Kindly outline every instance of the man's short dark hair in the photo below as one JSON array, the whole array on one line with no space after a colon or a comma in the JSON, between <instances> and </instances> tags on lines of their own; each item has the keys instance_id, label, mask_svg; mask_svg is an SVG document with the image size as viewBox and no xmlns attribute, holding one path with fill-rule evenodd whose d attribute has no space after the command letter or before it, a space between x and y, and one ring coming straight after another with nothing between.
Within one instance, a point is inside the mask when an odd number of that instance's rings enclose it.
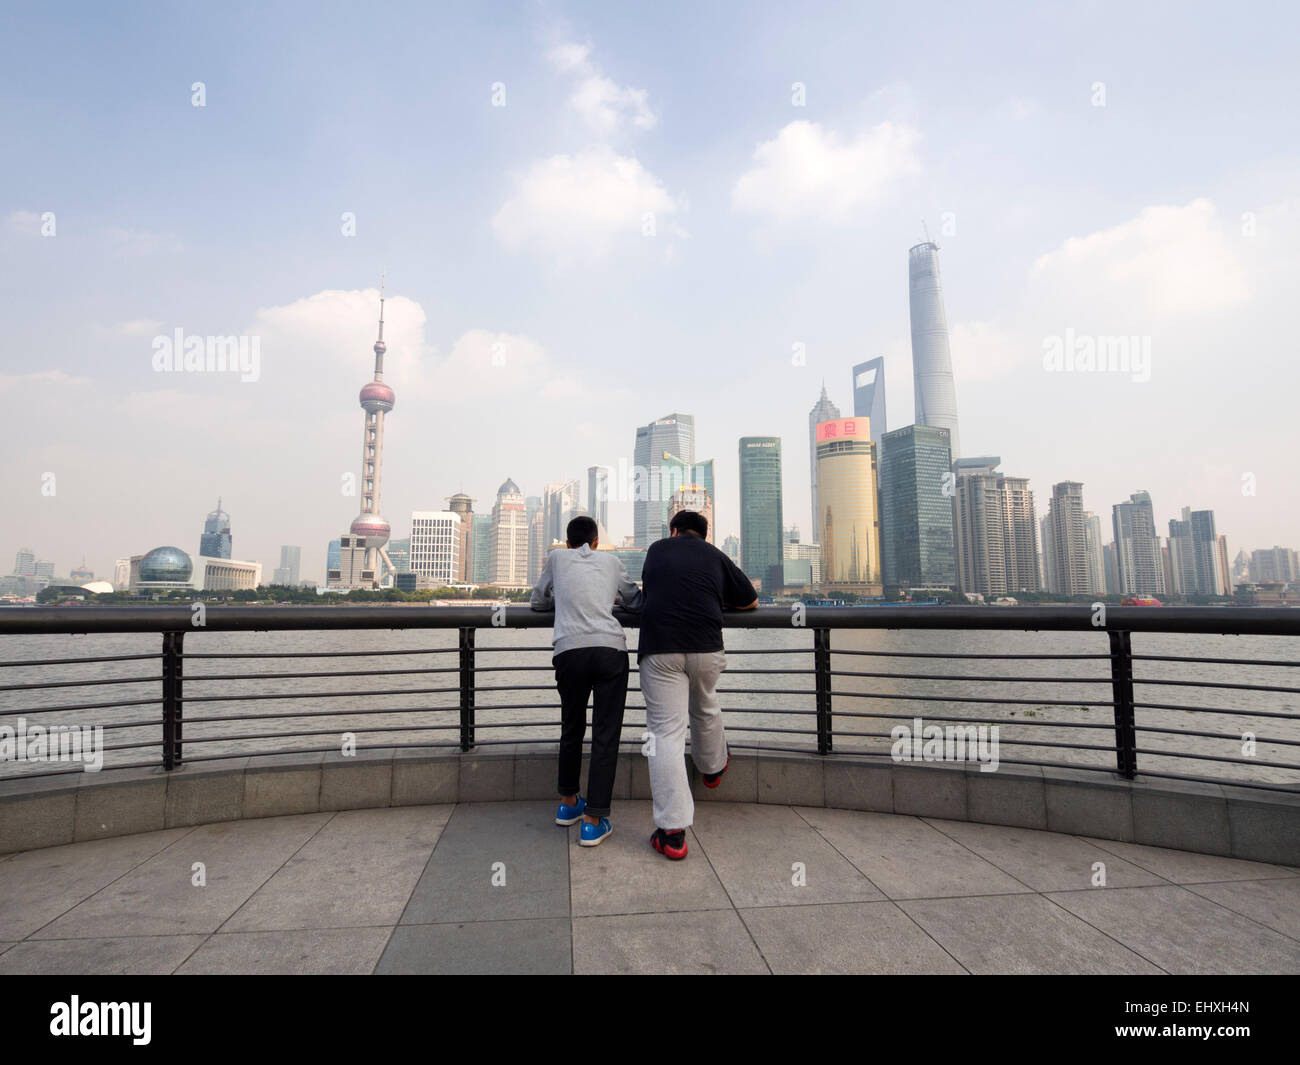
<instances>
[{"instance_id":1,"label":"man's short dark hair","mask_svg":"<svg viewBox=\"0 0 1300 1065\"><path fill-rule=\"evenodd\" d=\"M577 548L584 544L593 544L598 538L598 524L591 516L579 515L569 522L566 529L566 538L569 548Z\"/></svg>"},{"instance_id":2,"label":"man's short dark hair","mask_svg":"<svg viewBox=\"0 0 1300 1065\"><path fill-rule=\"evenodd\" d=\"M670 521L670 530L694 533L702 538L707 538L708 530L708 521L703 515L695 511L683 510L675 514Z\"/></svg>"}]
</instances>

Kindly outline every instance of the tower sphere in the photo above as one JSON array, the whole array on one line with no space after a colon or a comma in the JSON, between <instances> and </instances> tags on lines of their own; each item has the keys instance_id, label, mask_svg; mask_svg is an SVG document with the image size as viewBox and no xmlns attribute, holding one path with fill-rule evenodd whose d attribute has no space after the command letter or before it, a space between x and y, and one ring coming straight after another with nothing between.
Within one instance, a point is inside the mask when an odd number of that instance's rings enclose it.
<instances>
[{"instance_id":1,"label":"tower sphere","mask_svg":"<svg viewBox=\"0 0 1300 1065\"><path fill-rule=\"evenodd\" d=\"M179 583L188 581L192 574L192 562L189 556L182 550L173 546L162 546L149 551L140 562L139 575L141 581L152 583L172 582Z\"/></svg>"},{"instance_id":2,"label":"tower sphere","mask_svg":"<svg viewBox=\"0 0 1300 1065\"><path fill-rule=\"evenodd\" d=\"M381 356L386 353L386 342L381 338L374 343L373 350L377 356Z\"/></svg>"},{"instance_id":3,"label":"tower sphere","mask_svg":"<svg viewBox=\"0 0 1300 1065\"><path fill-rule=\"evenodd\" d=\"M378 549L386 545L390 537L391 531L391 526L382 516L373 514L361 514L351 523L350 532L352 536L364 538L367 549Z\"/></svg>"},{"instance_id":4,"label":"tower sphere","mask_svg":"<svg viewBox=\"0 0 1300 1065\"><path fill-rule=\"evenodd\" d=\"M360 404L367 412L373 413L378 411L389 412L394 408L395 396L393 389L383 382L373 381L368 383L361 389L359 398Z\"/></svg>"}]
</instances>

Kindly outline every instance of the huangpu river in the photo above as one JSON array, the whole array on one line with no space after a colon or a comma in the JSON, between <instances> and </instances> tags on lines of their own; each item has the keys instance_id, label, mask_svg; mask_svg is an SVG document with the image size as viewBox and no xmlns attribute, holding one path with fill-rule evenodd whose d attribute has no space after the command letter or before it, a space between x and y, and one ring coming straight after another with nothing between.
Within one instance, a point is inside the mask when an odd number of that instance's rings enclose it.
<instances>
[{"instance_id":1,"label":"huangpu river","mask_svg":"<svg viewBox=\"0 0 1300 1065\"><path fill-rule=\"evenodd\" d=\"M343 733L353 733L358 749L414 744L453 745L459 740L457 631L435 629L343 632L186 632L184 647L184 758L188 762L216 755L341 746ZM892 726L947 718L998 726L1000 759L1116 766L1106 633L879 630L836 630L831 633L835 751L889 752ZM1140 771L1297 785L1300 773L1266 764L1300 762L1300 696L1293 692L1156 684L1159 680L1300 689L1300 668L1289 666L1217 664L1208 659L1300 661L1296 640L1288 637L1133 634L1133 654L1190 658L1190 662L1134 661ZM105 766L161 761L161 637L156 634L0 637L0 661L17 664L0 669L0 725L105 725ZM734 744L815 750L815 706L811 630L727 629L728 671L719 685L726 723ZM477 631L477 743L557 740L559 712L550 664L549 629ZM640 741L644 719L634 671L623 740ZM137 660L76 664L41 664L56 658L150 655ZM1063 660L961 658L956 655L1097 655ZM0 761L0 776L53 768ZM939 674L956 680L855 676L869 673ZM1255 736L1254 754L1243 757L1243 736ZM69 687L24 688L53 681L82 682ZM1209 712L1151 708L1154 704L1204 708ZM254 693L278 698L241 702ZM1061 743L1101 749L1062 749ZM1193 761L1187 754L1226 761Z\"/></svg>"}]
</instances>

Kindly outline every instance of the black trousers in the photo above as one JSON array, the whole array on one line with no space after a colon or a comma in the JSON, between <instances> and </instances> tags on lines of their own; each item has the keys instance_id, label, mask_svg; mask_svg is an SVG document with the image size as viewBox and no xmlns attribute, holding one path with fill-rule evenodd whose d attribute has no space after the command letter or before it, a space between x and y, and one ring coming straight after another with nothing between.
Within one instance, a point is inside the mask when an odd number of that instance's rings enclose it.
<instances>
[{"instance_id":1,"label":"black trousers","mask_svg":"<svg viewBox=\"0 0 1300 1065\"><path fill-rule=\"evenodd\" d=\"M588 780L586 813L596 817L609 815L627 693L629 658L627 652L607 647L585 647L564 652L555 656L553 662L562 708L562 723L559 760L558 789L561 796L579 793L583 741L586 733L587 703L594 693L591 752Z\"/></svg>"}]
</instances>

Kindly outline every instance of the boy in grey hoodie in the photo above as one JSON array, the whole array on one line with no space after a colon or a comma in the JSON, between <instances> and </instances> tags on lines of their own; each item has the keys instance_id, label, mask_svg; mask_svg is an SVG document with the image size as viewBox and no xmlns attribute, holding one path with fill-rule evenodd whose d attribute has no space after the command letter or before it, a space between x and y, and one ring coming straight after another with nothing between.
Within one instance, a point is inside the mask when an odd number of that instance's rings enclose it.
<instances>
[{"instance_id":1,"label":"boy in grey hoodie","mask_svg":"<svg viewBox=\"0 0 1300 1065\"><path fill-rule=\"evenodd\" d=\"M609 814L627 691L629 661L623 627L612 613L617 597L625 609L640 609L643 594L629 579L623 563L611 552L598 552L598 526L592 518L579 515L566 528L567 550L551 550L530 601L533 610L554 610L553 663L562 706L562 724L559 760L557 825L571 825L581 820L580 846L596 846L612 832ZM587 797L579 795L582 747L586 732L586 706L594 692L592 735Z\"/></svg>"}]
</instances>

